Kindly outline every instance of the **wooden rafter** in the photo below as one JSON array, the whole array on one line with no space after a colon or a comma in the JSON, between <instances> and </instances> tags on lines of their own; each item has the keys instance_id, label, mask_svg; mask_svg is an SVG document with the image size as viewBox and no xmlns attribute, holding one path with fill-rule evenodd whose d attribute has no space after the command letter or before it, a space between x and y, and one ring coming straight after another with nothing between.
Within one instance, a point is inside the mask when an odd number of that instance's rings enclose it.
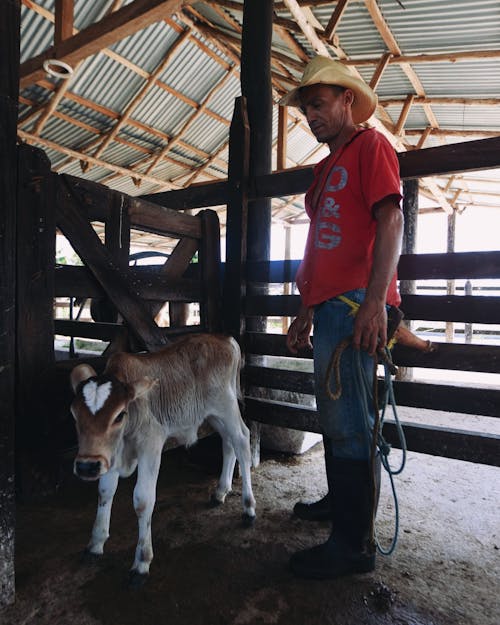
<instances>
[{"instance_id":1,"label":"wooden rafter","mask_svg":"<svg viewBox=\"0 0 500 625\"><path fill-rule=\"evenodd\" d=\"M392 56L391 52L383 54L378 65L377 66L369 84L372 90L376 91L378 85L381 79L383 74L389 63Z\"/></svg>"},{"instance_id":2,"label":"wooden rafter","mask_svg":"<svg viewBox=\"0 0 500 625\"><path fill-rule=\"evenodd\" d=\"M101 159L97 159L87 154L68 148L62 146L52 141L31 134L22 130L18 129L18 136L23 140L30 144L41 145L50 149L70 156L74 159L82 161L87 161L94 165L102 167L129 177L139 177L143 180L160 186L166 189L174 188L174 185L158 178L137 172L133 170L106 162Z\"/></svg>"},{"instance_id":3,"label":"wooden rafter","mask_svg":"<svg viewBox=\"0 0 500 625\"><path fill-rule=\"evenodd\" d=\"M456 104L466 106L500 106L500 98L477 98L447 97L441 97L427 96L423 97L415 96L413 100L413 105L420 105L429 104L433 106L438 106L442 105L447 106ZM400 105L404 104L405 100L404 98L384 98L383 100L379 100L379 104L385 107L395 105Z\"/></svg>"},{"instance_id":4,"label":"wooden rafter","mask_svg":"<svg viewBox=\"0 0 500 625\"><path fill-rule=\"evenodd\" d=\"M284 0L284 3L301 29L304 35L308 40L317 54L325 56L330 56L329 50L323 40L319 38L313 26L304 14L301 8L296 0Z\"/></svg>"},{"instance_id":5,"label":"wooden rafter","mask_svg":"<svg viewBox=\"0 0 500 625\"><path fill-rule=\"evenodd\" d=\"M121 112L110 111L71 92L70 80L54 85L50 80L42 79L36 83L54 94L47 105L40 106L21 96L20 101L31 108L20 122L21 131L33 128L24 139L41 144L40 135L51 115L88 131L95 137L79 150L60 150L68 156L68 161L58 165L58 170L71 161L91 162L88 157L100 142L100 147L93 155L96 165L107 168L110 173L103 181L107 182L118 176L129 176L137 183L146 179L159 190L217 177L219 173L211 165L224 170L227 166L226 158L221 158L228 145L223 141L212 155L186 143L183 136L201 112L228 125L228 121L206 106L214 91L201 103L155 78L143 68L108 48L102 48L102 52L143 78L148 85L153 84L180 99L193 109L181 131L173 138L155 128L150 128L133 119L132 113L145 94L137 95ZM500 58L500 50L474 51L459 51L451 53L403 55L395 39L382 16L375 0L351 0L351 4L362 3L369 8L374 22L385 41L388 51L382 58L349 59L336 38L333 43L328 42L329 29L324 29L310 8L328 4L335 7L329 26L333 24L335 15L345 10L348 0L287 0L275 3L274 29L291 52L285 55L283 46L272 51L272 77L275 88L274 99L297 83L297 75L302 69L309 56L299 42L305 37L309 45L316 46L346 64L355 68L375 66L371 84L375 90L384 72L392 64L400 65L416 91L405 98L387 98L379 102L377 114L370 122L387 136L397 150L416 149L407 139L418 136L417 148L422 147L431 134L443 141L450 137L468 138L498 136L500 131L457 128L439 129L431 108L440 105L461 104L465 106L494 106L500 104L499 98L435 98L427 96L411 65L419 63L438 63L475 59ZM186 30L182 23L202 37L192 37L192 43L227 70L239 64L241 27L238 14L243 8L243 1L202 0L227 23L223 26L208 22L207 18L189 5L176 14L176 20L162 19L179 34ZM113 123L112 131L104 135L102 131L57 109L64 97L107 116ZM117 167L103 158L105 149L113 141L138 151L138 158L132 166ZM164 147L151 149L128 140L125 134L118 131L126 125L142 130ZM424 106L429 126L421 129L404 129L411 106ZM152 173L155 165L163 159L184 169L169 181L161 180ZM438 184L435 179L426 182L446 211L450 209L451 185ZM281 219L297 210L290 197L285 203L274 201L274 218ZM21 0L24 4L55 23L63 17L51 13L31 0ZM177 144L194 155L191 164L177 160L171 149ZM308 129L301 114L290 108L289 132L298 126ZM285 18L278 11L290 11L290 6L302 14L301 22ZM387 107L392 105L401 106L401 112L396 123L388 116ZM307 158L298 163L284 156L284 146L281 141L280 153L289 166L302 164L311 159ZM108 12L120 6L124 0L115 0ZM136 7L147 2L137 0L128 5ZM56 0L58 7L68 4L65 0ZM69 21L66 17L66 35L70 32ZM159 5L159 0L148 4ZM74 36L78 32L72 27Z\"/></svg>"},{"instance_id":6,"label":"wooden rafter","mask_svg":"<svg viewBox=\"0 0 500 625\"><path fill-rule=\"evenodd\" d=\"M388 48L389 52L394 56L400 57L402 52L396 40L386 22L376 1L377 0L365 0L365 4L370 15L376 27ZM409 63L400 63L401 68L409 80L418 96L425 96L425 91L421 82L416 73ZM429 105L424 105L424 110L431 126L438 127L437 121Z\"/></svg>"},{"instance_id":7,"label":"wooden rafter","mask_svg":"<svg viewBox=\"0 0 500 625\"><path fill-rule=\"evenodd\" d=\"M310 26L303 14L303 9L301 9L296 0L283 0L303 30L304 35L309 41L315 50L317 50L317 36L307 27L303 27L304 20ZM409 145L405 143L376 118L373 115L368 122L385 135L395 148L404 151L408 149ZM422 182L435 196L447 213L451 213L453 209L442 192L439 187L433 179L429 178ZM396 53L401 53L391 33L387 33L388 29L385 24L384 36L391 38L390 45ZM372 5L371 10L379 23L377 27L382 28L380 21L382 19L377 5L375 10ZM371 0L364 0L370 11ZM330 56L325 46L323 49L328 57ZM378 107L379 111L385 114L383 107ZM355 68L354 71L361 79L361 77Z\"/></svg>"},{"instance_id":8,"label":"wooden rafter","mask_svg":"<svg viewBox=\"0 0 500 625\"><path fill-rule=\"evenodd\" d=\"M186 30L174 43L169 49L163 60L159 63L155 70L151 73L146 83L142 85L126 106L119 120L96 151L94 157L100 157L103 152L117 135L120 130L128 121L134 111L141 102L147 92L155 83L157 79L163 72L168 64L190 36L190 32Z\"/></svg>"},{"instance_id":9,"label":"wooden rafter","mask_svg":"<svg viewBox=\"0 0 500 625\"><path fill-rule=\"evenodd\" d=\"M411 94L407 96L407 97L402 108L400 115L395 127L394 132L395 135L401 136L402 132L408 116L410 112L415 96Z\"/></svg>"},{"instance_id":10,"label":"wooden rafter","mask_svg":"<svg viewBox=\"0 0 500 625\"><path fill-rule=\"evenodd\" d=\"M325 29L325 36L328 40L332 40L335 30L339 23L348 4L349 0L338 0L334 11Z\"/></svg>"},{"instance_id":11,"label":"wooden rafter","mask_svg":"<svg viewBox=\"0 0 500 625\"><path fill-rule=\"evenodd\" d=\"M56 46L61 42L71 37L73 33L74 5L74 0L55 0L55 18L54 39L54 43Z\"/></svg>"},{"instance_id":12,"label":"wooden rafter","mask_svg":"<svg viewBox=\"0 0 500 625\"><path fill-rule=\"evenodd\" d=\"M192 116L186 121L176 137L169 141L165 147L155 156L151 164L147 168L146 173L151 172L154 168L164 157L178 142L180 139L205 111L209 102L212 98L228 81L234 74L237 69L235 65L223 78L219 83L207 96Z\"/></svg>"},{"instance_id":13,"label":"wooden rafter","mask_svg":"<svg viewBox=\"0 0 500 625\"><path fill-rule=\"evenodd\" d=\"M44 76L43 62L48 59L57 59L65 62L72 66L86 58L138 31L156 21L160 21L178 11L183 3L183 0L135 0L132 3L107 16L71 37L51 47L44 52L22 63L20 67L20 88L24 87L35 82Z\"/></svg>"}]
</instances>

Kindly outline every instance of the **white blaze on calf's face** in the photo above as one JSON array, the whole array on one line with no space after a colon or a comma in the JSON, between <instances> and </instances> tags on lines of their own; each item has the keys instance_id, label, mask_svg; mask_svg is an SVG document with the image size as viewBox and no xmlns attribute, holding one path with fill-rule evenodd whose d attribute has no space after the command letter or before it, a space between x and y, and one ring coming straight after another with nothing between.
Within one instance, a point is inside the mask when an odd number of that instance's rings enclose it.
<instances>
[{"instance_id":1,"label":"white blaze on calf's face","mask_svg":"<svg viewBox=\"0 0 500 625\"><path fill-rule=\"evenodd\" d=\"M109 381L99 386L96 381L92 380L85 384L82 390L85 401L88 408L94 415L101 409L111 393L112 383Z\"/></svg>"}]
</instances>

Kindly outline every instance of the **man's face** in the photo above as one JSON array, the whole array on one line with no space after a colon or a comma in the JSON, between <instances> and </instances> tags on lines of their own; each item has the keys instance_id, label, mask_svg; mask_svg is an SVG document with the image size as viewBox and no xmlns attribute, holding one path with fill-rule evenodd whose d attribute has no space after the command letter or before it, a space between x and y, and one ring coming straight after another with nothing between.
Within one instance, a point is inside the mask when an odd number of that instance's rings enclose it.
<instances>
[{"instance_id":1,"label":"man's face","mask_svg":"<svg viewBox=\"0 0 500 625\"><path fill-rule=\"evenodd\" d=\"M300 92L301 108L307 119L309 125L318 142L327 143L334 141L342 130L349 119L348 112L349 106L352 102L352 91L348 89L344 89L328 85L317 84L302 88Z\"/></svg>"}]
</instances>

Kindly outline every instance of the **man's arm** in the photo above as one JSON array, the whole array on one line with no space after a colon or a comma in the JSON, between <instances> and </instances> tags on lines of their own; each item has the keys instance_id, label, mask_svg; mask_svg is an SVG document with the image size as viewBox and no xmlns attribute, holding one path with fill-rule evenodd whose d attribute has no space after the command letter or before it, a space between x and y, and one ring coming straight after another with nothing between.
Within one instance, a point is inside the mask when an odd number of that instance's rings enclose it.
<instances>
[{"instance_id":1,"label":"man's arm","mask_svg":"<svg viewBox=\"0 0 500 625\"><path fill-rule=\"evenodd\" d=\"M313 308L304 306L304 304L301 304L298 314L291 324L288 330L286 341L287 346L290 352L297 353L298 349L302 349L306 347L312 349L312 345L310 340L310 336L312 328Z\"/></svg>"},{"instance_id":2,"label":"man's arm","mask_svg":"<svg viewBox=\"0 0 500 625\"><path fill-rule=\"evenodd\" d=\"M354 327L353 342L354 347L358 349L361 347L373 355L377 349L385 347L387 340L387 315L385 307L388 287L397 267L400 254L403 229L403 216L397 202L391 197L387 197L374 207L374 215L377 221L377 229L375 242L372 268L365 299L361 305L356 316Z\"/></svg>"}]
</instances>

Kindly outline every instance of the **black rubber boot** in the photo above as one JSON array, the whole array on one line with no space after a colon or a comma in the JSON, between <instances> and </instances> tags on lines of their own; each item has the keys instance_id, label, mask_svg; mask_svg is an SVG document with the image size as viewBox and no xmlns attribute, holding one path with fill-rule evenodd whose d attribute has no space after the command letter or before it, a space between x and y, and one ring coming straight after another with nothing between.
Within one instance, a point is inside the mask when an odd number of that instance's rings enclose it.
<instances>
[{"instance_id":1,"label":"black rubber boot","mask_svg":"<svg viewBox=\"0 0 500 625\"><path fill-rule=\"evenodd\" d=\"M327 494L318 501L311 503L297 502L293 508L293 512L299 519L310 521L326 521L331 520L332 516L331 509L331 501L328 491ZM323 436L325 463L326 472L328 476L328 465L331 458L331 442L324 434Z\"/></svg>"},{"instance_id":2,"label":"black rubber boot","mask_svg":"<svg viewBox=\"0 0 500 625\"><path fill-rule=\"evenodd\" d=\"M293 514L303 520L312 521L326 521L331 519L330 502L330 497L328 492L324 497L317 501L312 503L299 502L294 505Z\"/></svg>"},{"instance_id":3,"label":"black rubber boot","mask_svg":"<svg viewBox=\"0 0 500 625\"><path fill-rule=\"evenodd\" d=\"M375 567L375 549L371 542L372 515L378 496L374 487L370 460L356 460L333 458L329 464L328 479L333 501L332 518L333 530L329 538L325 543L299 552L293 555L290 562L293 573L300 577L319 579L328 579L351 574L371 572Z\"/></svg>"}]
</instances>

